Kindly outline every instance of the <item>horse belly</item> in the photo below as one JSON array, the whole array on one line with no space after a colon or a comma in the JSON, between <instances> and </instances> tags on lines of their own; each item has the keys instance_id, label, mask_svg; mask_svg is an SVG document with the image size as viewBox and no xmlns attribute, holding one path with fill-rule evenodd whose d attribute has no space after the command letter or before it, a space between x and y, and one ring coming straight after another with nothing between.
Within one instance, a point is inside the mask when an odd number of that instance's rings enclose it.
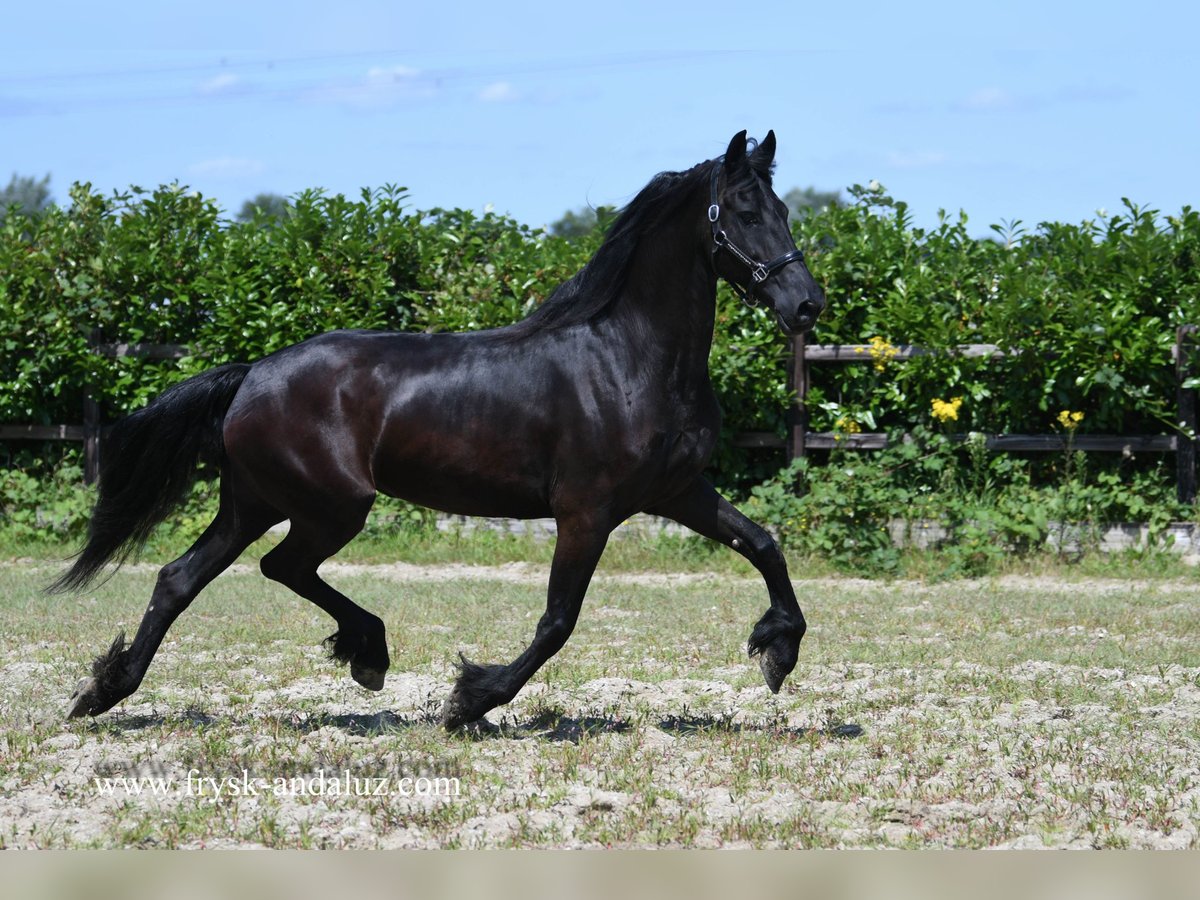
<instances>
[{"instance_id":1,"label":"horse belly","mask_svg":"<svg viewBox=\"0 0 1200 900\"><path fill-rule=\"evenodd\" d=\"M551 517L552 513L547 502L529 492L510 489L492 482L480 482L474 483L450 476L424 475L412 478L399 477L378 485L379 492L389 496L454 515L526 519Z\"/></svg>"},{"instance_id":2,"label":"horse belly","mask_svg":"<svg viewBox=\"0 0 1200 900\"><path fill-rule=\"evenodd\" d=\"M452 514L491 517L538 518L551 516L546 483L546 468L531 464L529 450L506 442L462 440L443 434L410 436L402 442L384 442L376 457L373 473L377 489L384 494Z\"/></svg>"}]
</instances>

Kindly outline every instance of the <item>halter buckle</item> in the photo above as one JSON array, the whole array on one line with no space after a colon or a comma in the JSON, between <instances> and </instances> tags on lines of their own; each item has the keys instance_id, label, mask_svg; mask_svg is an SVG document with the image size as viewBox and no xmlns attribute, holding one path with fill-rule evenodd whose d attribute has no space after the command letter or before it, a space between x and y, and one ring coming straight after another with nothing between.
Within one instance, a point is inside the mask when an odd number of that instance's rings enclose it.
<instances>
[{"instance_id":1,"label":"halter buckle","mask_svg":"<svg viewBox=\"0 0 1200 900\"><path fill-rule=\"evenodd\" d=\"M714 224L718 221L719 215L719 204L714 203L709 206L707 214L709 222Z\"/></svg>"},{"instance_id":2,"label":"halter buckle","mask_svg":"<svg viewBox=\"0 0 1200 900\"><path fill-rule=\"evenodd\" d=\"M756 284L760 284L765 281L766 281L770 274L768 269L765 264L760 264L754 268L751 274L753 280Z\"/></svg>"}]
</instances>

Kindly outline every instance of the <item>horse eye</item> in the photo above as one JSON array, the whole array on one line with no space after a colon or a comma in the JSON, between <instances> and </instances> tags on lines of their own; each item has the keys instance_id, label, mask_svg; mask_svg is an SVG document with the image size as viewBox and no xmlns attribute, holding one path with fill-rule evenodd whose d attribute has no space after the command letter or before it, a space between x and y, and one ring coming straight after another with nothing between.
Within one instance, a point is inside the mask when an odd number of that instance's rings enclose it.
<instances>
[{"instance_id":1,"label":"horse eye","mask_svg":"<svg viewBox=\"0 0 1200 900\"><path fill-rule=\"evenodd\" d=\"M758 214L750 212L739 213L739 216L744 225L751 226L761 224L762 221Z\"/></svg>"}]
</instances>

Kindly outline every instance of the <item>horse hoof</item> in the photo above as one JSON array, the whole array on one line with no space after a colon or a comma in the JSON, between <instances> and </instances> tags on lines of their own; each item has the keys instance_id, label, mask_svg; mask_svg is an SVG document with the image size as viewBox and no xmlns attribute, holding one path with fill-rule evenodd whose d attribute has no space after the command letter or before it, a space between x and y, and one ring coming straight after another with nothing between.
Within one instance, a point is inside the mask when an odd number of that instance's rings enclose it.
<instances>
[{"instance_id":1,"label":"horse hoof","mask_svg":"<svg viewBox=\"0 0 1200 900\"><path fill-rule=\"evenodd\" d=\"M352 664L351 669L352 678L363 687L369 690L376 691L382 690L384 686L386 672L362 667Z\"/></svg>"},{"instance_id":2,"label":"horse hoof","mask_svg":"<svg viewBox=\"0 0 1200 900\"><path fill-rule=\"evenodd\" d=\"M760 670L770 691L775 695L779 692L788 672L781 669L777 664L773 656L767 651L758 656Z\"/></svg>"},{"instance_id":3,"label":"horse hoof","mask_svg":"<svg viewBox=\"0 0 1200 900\"><path fill-rule=\"evenodd\" d=\"M442 724L447 732L456 732L471 726L478 725L486 729L490 725L484 717L486 710L479 712L465 700L458 690L453 690L444 703L441 715Z\"/></svg>"},{"instance_id":4,"label":"horse hoof","mask_svg":"<svg viewBox=\"0 0 1200 900\"><path fill-rule=\"evenodd\" d=\"M91 714L97 698L97 684L95 678L89 677L80 680L70 700L67 715L68 720Z\"/></svg>"},{"instance_id":5,"label":"horse hoof","mask_svg":"<svg viewBox=\"0 0 1200 900\"><path fill-rule=\"evenodd\" d=\"M467 711L461 699L456 692L452 692L443 705L441 716L442 723L446 731L451 732L457 731L467 724L469 720Z\"/></svg>"}]
</instances>

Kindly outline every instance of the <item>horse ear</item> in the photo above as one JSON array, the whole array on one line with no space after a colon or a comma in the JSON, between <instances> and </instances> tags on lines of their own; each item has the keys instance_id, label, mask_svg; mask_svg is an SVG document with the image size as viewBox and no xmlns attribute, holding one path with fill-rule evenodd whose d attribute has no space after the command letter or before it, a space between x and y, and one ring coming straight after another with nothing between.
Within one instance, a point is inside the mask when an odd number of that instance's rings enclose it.
<instances>
[{"instance_id":1,"label":"horse ear","mask_svg":"<svg viewBox=\"0 0 1200 900\"><path fill-rule=\"evenodd\" d=\"M751 165L758 171L769 171L773 163L776 150L776 139L772 129L751 154Z\"/></svg>"},{"instance_id":2,"label":"horse ear","mask_svg":"<svg viewBox=\"0 0 1200 900\"><path fill-rule=\"evenodd\" d=\"M729 171L734 171L744 164L746 156L747 134L746 130L741 130L731 140L724 156L724 166Z\"/></svg>"}]
</instances>

